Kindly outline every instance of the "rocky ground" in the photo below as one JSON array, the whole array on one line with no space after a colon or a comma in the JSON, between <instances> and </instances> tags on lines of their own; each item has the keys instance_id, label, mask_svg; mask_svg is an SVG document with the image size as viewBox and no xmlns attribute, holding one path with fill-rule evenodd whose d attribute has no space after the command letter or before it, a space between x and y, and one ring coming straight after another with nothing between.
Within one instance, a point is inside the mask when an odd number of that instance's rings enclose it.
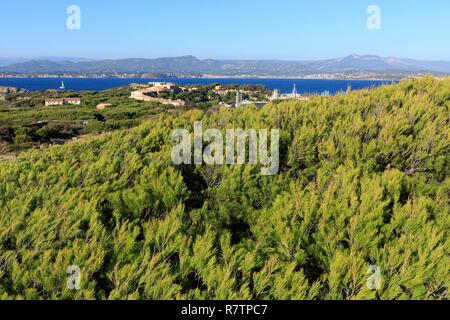
<instances>
[{"instance_id":1,"label":"rocky ground","mask_svg":"<svg viewBox=\"0 0 450 320\"><path fill-rule=\"evenodd\" d=\"M27 90L13 87L10 87L0 86L0 101L4 101L7 94L12 94L16 93L27 92Z\"/></svg>"},{"instance_id":2,"label":"rocky ground","mask_svg":"<svg viewBox=\"0 0 450 320\"><path fill-rule=\"evenodd\" d=\"M3 142L0 141L0 161L11 160L17 157L17 153L11 151L11 149L7 143Z\"/></svg>"}]
</instances>

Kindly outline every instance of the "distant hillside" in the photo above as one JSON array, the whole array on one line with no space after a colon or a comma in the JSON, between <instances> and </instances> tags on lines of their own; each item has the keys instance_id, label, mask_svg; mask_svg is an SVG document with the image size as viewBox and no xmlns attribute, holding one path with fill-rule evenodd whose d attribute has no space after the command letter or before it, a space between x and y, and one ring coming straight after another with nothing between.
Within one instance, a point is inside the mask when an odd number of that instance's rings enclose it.
<instances>
[{"instance_id":1,"label":"distant hillside","mask_svg":"<svg viewBox=\"0 0 450 320\"><path fill-rule=\"evenodd\" d=\"M254 60L215 60L211 59L201 60L191 56L151 59L132 59L89 61L67 61L59 59L33 60L0 67L0 73L13 74L37 74L41 73L56 74L68 73L79 74L107 73L112 74L117 73L121 74L130 73L138 74L153 73L169 73L181 75L206 75L231 76L249 75L254 76L297 76L330 73L362 73L409 74L430 72L431 73L450 73L450 62L442 61L424 61L396 58L384 58L373 55L351 55L343 58L311 61Z\"/></svg>"},{"instance_id":2,"label":"distant hillside","mask_svg":"<svg viewBox=\"0 0 450 320\"><path fill-rule=\"evenodd\" d=\"M70 62L80 62L93 61L93 59L80 58L74 57L42 57L37 59L17 58L0 58L0 67L8 66L16 64L19 64L27 62L34 60L47 60L57 62L65 61L65 62L69 61Z\"/></svg>"}]
</instances>

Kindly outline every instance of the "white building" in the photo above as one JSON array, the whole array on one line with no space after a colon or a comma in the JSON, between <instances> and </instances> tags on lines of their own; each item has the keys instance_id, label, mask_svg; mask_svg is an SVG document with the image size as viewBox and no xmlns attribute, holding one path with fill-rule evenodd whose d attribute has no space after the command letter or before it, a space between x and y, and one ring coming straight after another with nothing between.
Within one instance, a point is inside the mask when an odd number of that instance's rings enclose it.
<instances>
[{"instance_id":1,"label":"white building","mask_svg":"<svg viewBox=\"0 0 450 320\"><path fill-rule=\"evenodd\" d=\"M270 100L276 100L280 99L280 91L277 89L276 88L273 92L271 97Z\"/></svg>"},{"instance_id":2,"label":"white building","mask_svg":"<svg viewBox=\"0 0 450 320\"><path fill-rule=\"evenodd\" d=\"M57 98L55 99L46 99L45 101L45 105L48 106L53 106L72 105L80 105L81 103L81 99L79 98Z\"/></svg>"},{"instance_id":3,"label":"white building","mask_svg":"<svg viewBox=\"0 0 450 320\"><path fill-rule=\"evenodd\" d=\"M236 100L235 107L238 108L240 107L243 101L243 96L241 92L237 91L236 94Z\"/></svg>"}]
</instances>

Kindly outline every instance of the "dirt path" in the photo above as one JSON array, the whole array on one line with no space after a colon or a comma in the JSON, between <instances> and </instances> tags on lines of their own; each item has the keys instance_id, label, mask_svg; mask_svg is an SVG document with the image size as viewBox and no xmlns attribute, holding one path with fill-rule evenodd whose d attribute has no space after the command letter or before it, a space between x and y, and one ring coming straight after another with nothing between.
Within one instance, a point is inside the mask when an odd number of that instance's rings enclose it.
<instances>
[{"instance_id":1,"label":"dirt path","mask_svg":"<svg viewBox=\"0 0 450 320\"><path fill-rule=\"evenodd\" d=\"M10 153L0 154L0 161L4 161L13 160L16 158L17 158L17 153L11 152Z\"/></svg>"}]
</instances>

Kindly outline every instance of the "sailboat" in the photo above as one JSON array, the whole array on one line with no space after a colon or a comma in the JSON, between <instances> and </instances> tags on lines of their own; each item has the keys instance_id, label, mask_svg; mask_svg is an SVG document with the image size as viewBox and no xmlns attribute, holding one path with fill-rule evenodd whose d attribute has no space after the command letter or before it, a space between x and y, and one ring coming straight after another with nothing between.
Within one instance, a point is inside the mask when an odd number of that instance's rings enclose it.
<instances>
[{"instance_id":1,"label":"sailboat","mask_svg":"<svg viewBox=\"0 0 450 320\"><path fill-rule=\"evenodd\" d=\"M59 89L61 90L65 90L65 86L63 80Z\"/></svg>"}]
</instances>

